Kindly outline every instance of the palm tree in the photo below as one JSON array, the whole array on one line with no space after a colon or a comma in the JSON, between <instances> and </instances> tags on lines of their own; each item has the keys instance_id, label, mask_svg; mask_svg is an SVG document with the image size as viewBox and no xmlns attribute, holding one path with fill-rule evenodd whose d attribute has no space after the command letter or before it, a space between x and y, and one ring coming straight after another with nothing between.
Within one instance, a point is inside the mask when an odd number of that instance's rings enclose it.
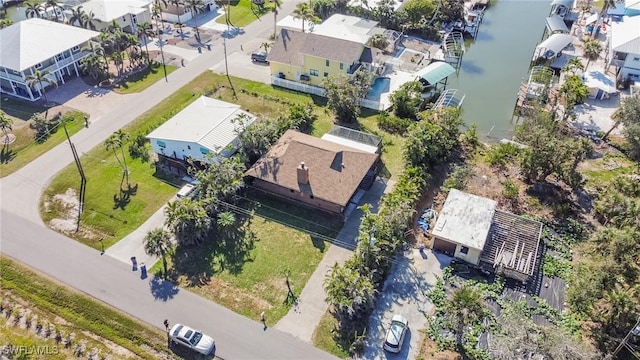
<instances>
[{"instance_id":1,"label":"palm tree","mask_svg":"<svg viewBox=\"0 0 640 360\"><path fill-rule=\"evenodd\" d=\"M186 0L185 5L189 8L190 8L194 16L194 23L197 36L199 42L199 32L197 20L197 14L203 12L204 10L204 5L203 0Z\"/></svg>"},{"instance_id":2,"label":"palm tree","mask_svg":"<svg viewBox=\"0 0 640 360\"><path fill-rule=\"evenodd\" d=\"M169 202L165 210L166 219L165 224L174 234L179 244L188 246L201 244L207 237L211 229L212 223L211 219L200 201L194 201L188 198L184 197L177 200Z\"/></svg>"},{"instance_id":3,"label":"palm tree","mask_svg":"<svg viewBox=\"0 0 640 360\"><path fill-rule=\"evenodd\" d=\"M139 24L137 28L137 35L139 39L144 39L145 49L145 50L147 54L147 61L149 64L149 58L148 43L151 38L155 35L155 33L152 26L149 22L145 21L145 22Z\"/></svg>"},{"instance_id":4,"label":"palm tree","mask_svg":"<svg viewBox=\"0 0 640 360\"><path fill-rule=\"evenodd\" d=\"M47 0L44 4L45 9L48 10L50 9L53 13L52 17L54 22L58 22L59 20L64 20L64 15L62 11L64 9L55 1L57 0ZM58 10L62 15L62 19L58 16Z\"/></svg>"},{"instance_id":5,"label":"palm tree","mask_svg":"<svg viewBox=\"0 0 640 360\"><path fill-rule=\"evenodd\" d=\"M49 77L51 73L47 70L36 70L32 75L27 76L27 84L30 88L35 89L38 85L38 91L43 97L44 95L45 105L48 101L44 88L48 85L43 86L42 85L43 82L49 85L56 87L58 85L56 80Z\"/></svg>"},{"instance_id":6,"label":"palm tree","mask_svg":"<svg viewBox=\"0 0 640 360\"><path fill-rule=\"evenodd\" d=\"M182 24L180 18L180 13L181 9L180 8L183 4L182 0L163 0L165 7L167 3L175 6L176 7L176 11L178 20L179 31L181 35L182 33Z\"/></svg>"},{"instance_id":7,"label":"palm tree","mask_svg":"<svg viewBox=\"0 0 640 360\"><path fill-rule=\"evenodd\" d=\"M128 171L124 149L124 144L129 137L130 136L120 129L111 135L105 142L105 148L108 150L112 150L116 159L123 170L127 185L129 185ZM122 160L117 153L118 147L121 151Z\"/></svg>"},{"instance_id":8,"label":"palm tree","mask_svg":"<svg viewBox=\"0 0 640 360\"><path fill-rule=\"evenodd\" d=\"M167 231L161 228L157 228L148 232L144 239L144 247L146 255L162 257L164 271L162 276L166 279L168 273L166 256L171 250L173 246L171 239L171 234Z\"/></svg>"},{"instance_id":9,"label":"palm tree","mask_svg":"<svg viewBox=\"0 0 640 360\"><path fill-rule=\"evenodd\" d=\"M348 266L341 266L336 263L329 271L323 282L324 288L327 295L326 301L333 306L334 311L337 317L342 320L351 320L358 319L369 312L373 306L376 290L370 278L366 275L352 269Z\"/></svg>"},{"instance_id":10,"label":"palm tree","mask_svg":"<svg viewBox=\"0 0 640 360\"><path fill-rule=\"evenodd\" d=\"M155 21L156 25L156 29L162 29L163 20L162 17L162 7L160 4L159 0L155 0L153 3L152 8L152 19Z\"/></svg>"},{"instance_id":11,"label":"palm tree","mask_svg":"<svg viewBox=\"0 0 640 360\"><path fill-rule=\"evenodd\" d=\"M5 112L2 110L0 110L0 128L6 138L8 135L7 129L12 130L13 120L7 116Z\"/></svg>"},{"instance_id":12,"label":"palm tree","mask_svg":"<svg viewBox=\"0 0 640 360\"><path fill-rule=\"evenodd\" d=\"M12 25L13 23L14 22L10 19L0 19L0 29L5 28Z\"/></svg>"},{"instance_id":13,"label":"palm tree","mask_svg":"<svg viewBox=\"0 0 640 360\"><path fill-rule=\"evenodd\" d=\"M105 71L105 65L104 61L102 57L94 53L94 54L89 55L82 59L80 63L81 69L87 73L97 82L101 80L103 75Z\"/></svg>"},{"instance_id":14,"label":"palm tree","mask_svg":"<svg viewBox=\"0 0 640 360\"><path fill-rule=\"evenodd\" d=\"M84 28L94 30L94 32L97 28L95 24L96 20L97 22L98 20L92 10L88 13L85 12L82 18Z\"/></svg>"},{"instance_id":15,"label":"palm tree","mask_svg":"<svg viewBox=\"0 0 640 360\"><path fill-rule=\"evenodd\" d=\"M294 19L301 19L302 21L302 32L306 31L305 30L305 22L308 21L315 19L315 14L314 16L313 11L310 7L308 3L304 2L298 4L292 13Z\"/></svg>"},{"instance_id":16,"label":"palm tree","mask_svg":"<svg viewBox=\"0 0 640 360\"><path fill-rule=\"evenodd\" d=\"M572 57L562 69L563 71L572 73L574 76L579 71L584 71L585 69L584 65L579 57Z\"/></svg>"},{"instance_id":17,"label":"palm tree","mask_svg":"<svg viewBox=\"0 0 640 360\"><path fill-rule=\"evenodd\" d=\"M25 7L25 14L27 18L38 18L42 17L43 9L41 5L37 0L32 0L34 1L29 1L24 3Z\"/></svg>"},{"instance_id":18,"label":"palm tree","mask_svg":"<svg viewBox=\"0 0 640 360\"><path fill-rule=\"evenodd\" d=\"M271 46L268 42L264 42L261 44L261 48L264 48L265 52L268 52L268 50Z\"/></svg>"},{"instance_id":19,"label":"palm tree","mask_svg":"<svg viewBox=\"0 0 640 360\"><path fill-rule=\"evenodd\" d=\"M369 45L380 50L385 51L388 45L388 41L387 37L383 34L374 34L369 40Z\"/></svg>"},{"instance_id":20,"label":"palm tree","mask_svg":"<svg viewBox=\"0 0 640 360\"><path fill-rule=\"evenodd\" d=\"M274 25L273 40L276 40L277 36L277 19L278 11L281 5L279 0L272 0L270 1L274 4L271 10L273 12L274 18Z\"/></svg>"},{"instance_id":21,"label":"palm tree","mask_svg":"<svg viewBox=\"0 0 640 360\"><path fill-rule=\"evenodd\" d=\"M75 25L73 24L78 23L78 27L84 27L84 18L86 14L83 9L82 5L70 9L71 13L71 15L69 19L69 24L71 25Z\"/></svg>"},{"instance_id":22,"label":"palm tree","mask_svg":"<svg viewBox=\"0 0 640 360\"><path fill-rule=\"evenodd\" d=\"M452 300L448 305L457 327L456 332L456 340L459 348L462 349L464 330L465 326L480 320L482 318L484 311L484 304L480 294L472 287L465 285L453 294Z\"/></svg>"},{"instance_id":23,"label":"palm tree","mask_svg":"<svg viewBox=\"0 0 640 360\"><path fill-rule=\"evenodd\" d=\"M599 57L602 50L602 44L597 40L589 39L584 42L584 46L583 55L588 61L585 67L585 71L589 65L592 60L597 60Z\"/></svg>"}]
</instances>

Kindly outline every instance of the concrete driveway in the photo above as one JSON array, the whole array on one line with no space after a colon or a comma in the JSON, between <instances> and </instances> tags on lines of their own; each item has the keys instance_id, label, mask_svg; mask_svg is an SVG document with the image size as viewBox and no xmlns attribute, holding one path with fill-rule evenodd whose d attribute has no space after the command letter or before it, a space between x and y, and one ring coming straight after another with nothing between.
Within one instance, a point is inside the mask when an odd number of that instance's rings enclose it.
<instances>
[{"instance_id":1,"label":"concrete driveway","mask_svg":"<svg viewBox=\"0 0 640 360\"><path fill-rule=\"evenodd\" d=\"M370 317L367 340L362 359L416 359L421 342L422 330L426 327L429 315L433 309L433 305L427 297L427 294L436 283L436 276L442 276L442 269L448 265L451 258L441 254L436 254L429 250L425 250L422 254L418 249L410 249L397 259L385 283L375 309ZM406 317L409 323L409 330L406 336L400 353L394 354L383 351L382 346L386 332L394 314L400 314Z\"/></svg>"},{"instance_id":2,"label":"concrete driveway","mask_svg":"<svg viewBox=\"0 0 640 360\"><path fill-rule=\"evenodd\" d=\"M271 84L270 73L270 68L268 64L253 62L251 60L251 52L258 49L258 46L247 48L243 46L243 50L234 52L228 55L228 61L229 73L230 75L268 84ZM211 69L212 71L223 74L226 72L224 59L216 64Z\"/></svg>"}]
</instances>

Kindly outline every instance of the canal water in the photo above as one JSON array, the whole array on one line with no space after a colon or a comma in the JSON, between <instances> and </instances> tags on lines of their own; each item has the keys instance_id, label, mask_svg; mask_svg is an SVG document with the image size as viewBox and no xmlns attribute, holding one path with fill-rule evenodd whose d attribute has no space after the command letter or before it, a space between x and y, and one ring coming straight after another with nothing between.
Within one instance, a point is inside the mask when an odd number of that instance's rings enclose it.
<instances>
[{"instance_id":1,"label":"canal water","mask_svg":"<svg viewBox=\"0 0 640 360\"><path fill-rule=\"evenodd\" d=\"M447 84L447 89L458 89L466 95L463 104L463 118L466 124L477 123L479 138L489 142L496 142L503 138L511 138L513 130L512 115L520 84L528 74L528 70L535 47L541 40L545 25L545 19L551 10L551 0L491 0L491 5L486 11L475 42L467 44L459 75L450 77Z\"/></svg>"},{"instance_id":2,"label":"canal water","mask_svg":"<svg viewBox=\"0 0 640 360\"><path fill-rule=\"evenodd\" d=\"M15 23L23 20L26 19L25 11L25 7L23 6L18 6L14 5L7 8L6 9L6 13L5 15L3 11L0 11L0 15L2 15L2 18L6 18L10 19Z\"/></svg>"}]
</instances>

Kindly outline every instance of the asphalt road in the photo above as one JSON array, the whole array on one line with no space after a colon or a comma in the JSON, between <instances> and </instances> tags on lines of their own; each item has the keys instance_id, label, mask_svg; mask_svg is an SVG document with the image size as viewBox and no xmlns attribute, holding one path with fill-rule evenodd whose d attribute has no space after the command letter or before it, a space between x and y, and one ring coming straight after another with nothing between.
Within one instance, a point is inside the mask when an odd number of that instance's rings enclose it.
<instances>
[{"instance_id":1,"label":"asphalt road","mask_svg":"<svg viewBox=\"0 0 640 360\"><path fill-rule=\"evenodd\" d=\"M163 330L162 321L166 318L172 323L181 322L200 329L214 337L217 345L216 355L225 359L333 359L334 357L304 342L271 328L264 330L262 324L234 313L212 302L168 284L150 279L140 279L140 274L118 260L100 254L94 250L48 229L42 222L38 210L41 193L56 173L73 161L69 146L66 141L13 174L0 180L0 252L22 263ZM111 134L157 104L201 73L223 59L222 44L216 44L212 49L171 74L168 82L160 81L141 93L128 96L117 108L71 138L79 153L86 152L103 141ZM245 33L227 41L228 53L238 50L242 41L272 32L274 18L269 14L243 29ZM294 1L283 3L279 18L286 16L296 6Z\"/></svg>"}]
</instances>

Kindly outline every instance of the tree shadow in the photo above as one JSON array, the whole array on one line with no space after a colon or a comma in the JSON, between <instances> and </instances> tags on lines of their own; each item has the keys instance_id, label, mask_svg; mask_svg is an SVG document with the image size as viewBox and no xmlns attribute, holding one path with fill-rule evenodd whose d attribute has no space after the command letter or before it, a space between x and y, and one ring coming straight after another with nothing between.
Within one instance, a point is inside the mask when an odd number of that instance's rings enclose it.
<instances>
[{"instance_id":1,"label":"tree shadow","mask_svg":"<svg viewBox=\"0 0 640 360\"><path fill-rule=\"evenodd\" d=\"M120 192L118 194L114 194L113 198L114 202L113 210L119 209L124 210L126 206L130 203L131 197L137 194L138 184L134 185L133 187L128 183L126 189L120 188Z\"/></svg>"},{"instance_id":2,"label":"tree shadow","mask_svg":"<svg viewBox=\"0 0 640 360\"><path fill-rule=\"evenodd\" d=\"M155 299L166 301L171 299L181 290L178 286L172 282L165 280L158 276L154 276L149 282L151 293Z\"/></svg>"},{"instance_id":3,"label":"tree shadow","mask_svg":"<svg viewBox=\"0 0 640 360\"><path fill-rule=\"evenodd\" d=\"M0 163L4 164L8 163L13 160L17 156L16 152L9 148L8 144L4 144L0 153Z\"/></svg>"}]
</instances>

